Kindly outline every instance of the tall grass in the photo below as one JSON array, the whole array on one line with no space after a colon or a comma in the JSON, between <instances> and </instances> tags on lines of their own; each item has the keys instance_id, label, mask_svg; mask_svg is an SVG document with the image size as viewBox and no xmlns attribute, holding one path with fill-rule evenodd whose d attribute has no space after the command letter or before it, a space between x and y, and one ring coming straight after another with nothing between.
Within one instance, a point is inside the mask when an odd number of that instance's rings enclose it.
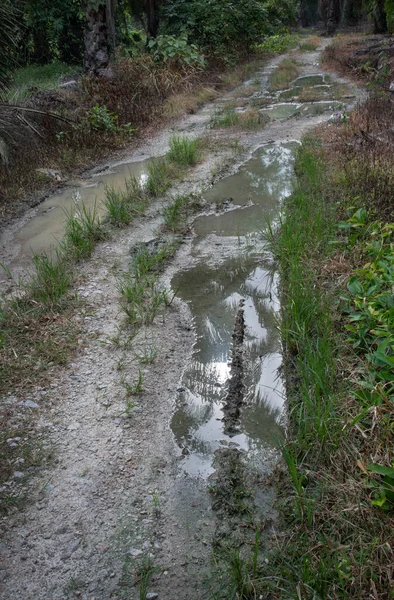
<instances>
[{"instance_id":1,"label":"tall grass","mask_svg":"<svg viewBox=\"0 0 394 600\"><path fill-rule=\"evenodd\" d=\"M68 252L77 260L90 257L97 242L104 238L104 231L102 223L98 214L96 204L92 208L88 208L83 204L77 206L74 210L66 213L66 218L65 231L63 241L63 246L66 252Z\"/></svg>"},{"instance_id":2,"label":"tall grass","mask_svg":"<svg viewBox=\"0 0 394 600\"><path fill-rule=\"evenodd\" d=\"M169 151L167 154L168 159L173 162L183 166L192 166L196 164L199 159L201 153L200 148L200 140L196 139L192 140L187 137L174 135L170 138L169 145Z\"/></svg>"},{"instance_id":3,"label":"tall grass","mask_svg":"<svg viewBox=\"0 0 394 600\"><path fill-rule=\"evenodd\" d=\"M378 404L380 400L375 387L368 387L368 374L364 387L355 381L360 375L362 365L356 365L346 330L356 337L359 331L350 321L341 322L338 297L343 294L340 283L326 269L338 261L337 227L340 211L344 211L342 192L344 181L329 169L321 146L314 140L306 139L298 153L296 163L297 182L293 194L285 202L279 230L269 226L267 236L278 261L281 278L282 309L280 326L283 342L289 416L288 436L281 449L288 474L287 482L279 492L286 525L284 539L269 556L270 568L261 566L254 583L258 590L268 591L274 599L289 597L336 599L365 599L373 589L376 597L387 597L392 557L381 553L381 549L392 542L392 519L384 510L376 511L371 500L370 488L381 503L389 504L384 491L376 492L379 482L367 480L365 464L391 446L385 425L376 412L372 420L367 412L379 410L371 405L363 411L357 398L365 402L374 395ZM360 311L365 309L365 292L360 297ZM349 414L358 415L352 425L349 421ZM361 422L364 426L361 432L354 428ZM381 457L380 464L388 464L388 459ZM374 426L379 428L379 433L373 433Z\"/></svg>"},{"instance_id":4,"label":"tall grass","mask_svg":"<svg viewBox=\"0 0 394 600\"><path fill-rule=\"evenodd\" d=\"M59 300L67 291L71 282L70 266L68 262L67 258L61 250L57 250L54 257L44 254L34 254L33 258L34 268L33 274L26 287L28 296L33 300L47 304L52 304Z\"/></svg>"}]
</instances>

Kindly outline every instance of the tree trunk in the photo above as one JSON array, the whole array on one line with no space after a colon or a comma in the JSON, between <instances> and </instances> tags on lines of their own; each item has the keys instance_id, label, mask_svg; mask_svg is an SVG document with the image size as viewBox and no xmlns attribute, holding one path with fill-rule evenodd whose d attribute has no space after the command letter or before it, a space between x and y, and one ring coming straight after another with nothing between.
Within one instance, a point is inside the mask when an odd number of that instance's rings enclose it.
<instances>
[{"instance_id":1,"label":"tree trunk","mask_svg":"<svg viewBox=\"0 0 394 600\"><path fill-rule=\"evenodd\" d=\"M32 26L33 42L33 59L34 63L39 64L45 64L49 62L50 56L50 49L47 31L43 26L39 27Z\"/></svg>"},{"instance_id":2,"label":"tree trunk","mask_svg":"<svg viewBox=\"0 0 394 600\"><path fill-rule=\"evenodd\" d=\"M374 31L375 34L382 33L387 33L387 23L385 9L385 4L384 0L374 0L373 9Z\"/></svg>"},{"instance_id":3,"label":"tree trunk","mask_svg":"<svg viewBox=\"0 0 394 600\"><path fill-rule=\"evenodd\" d=\"M115 0L109 0L95 4L85 0L85 9L86 25L84 39L85 48L84 59L84 70L92 74L99 75L108 66L111 52L115 45Z\"/></svg>"},{"instance_id":4,"label":"tree trunk","mask_svg":"<svg viewBox=\"0 0 394 600\"><path fill-rule=\"evenodd\" d=\"M159 27L159 15L157 7L157 0L145 0L145 9L147 16L147 28L148 34L150 38L155 38L157 35Z\"/></svg>"}]
</instances>

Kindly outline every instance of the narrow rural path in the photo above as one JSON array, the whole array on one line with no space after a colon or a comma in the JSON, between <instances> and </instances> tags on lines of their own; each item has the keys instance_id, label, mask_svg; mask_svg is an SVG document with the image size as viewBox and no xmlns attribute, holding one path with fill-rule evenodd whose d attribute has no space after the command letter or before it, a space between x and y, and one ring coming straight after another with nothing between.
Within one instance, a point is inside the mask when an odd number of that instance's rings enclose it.
<instances>
[{"instance_id":1,"label":"narrow rural path","mask_svg":"<svg viewBox=\"0 0 394 600\"><path fill-rule=\"evenodd\" d=\"M218 523L208 490L207 474L194 471L193 457L212 456L197 448L187 420L197 418L175 404L184 387L182 376L195 360L196 328L203 317L193 303L193 295L180 293L163 318L142 329L129 345L118 343L124 334L116 283L119 272L129 262L132 249L157 237L162 221L162 208L164 200L152 204L147 214L114 238L99 245L78 276L77 292L85 300L80 316L85 330L80 340L80 350L70 365L58 371L46 388L37 389L27 397L38 405L37 431L46 446L53 447L53 461L28 482L31 502L21 511L2 519L0 597L6 600L59 600L77 597L92 600L140 597L135 581L135 566L148 558L157 569L150 582L150 597L162 600L196 600L206 597L211 571L211 543ZM219 182L235 174L263 148L279 148L275 161L289 155L281 179L282 192L289 188L291 176L291 147L310 129L333 114L328 107L317 114L301 106L292 118L271 119L265 128L253 131L211 130L212 149L172 194L209 189L213 177ZM246 248L251 235L258 247L256 227L242 229L251 204L237 206L230 204L221 209L221 215L236 215L224 234L209 228L210 222L201 221L185 239L161 278L162 285L170 286L172 281L202 264L202 273L214 269L219 283L221 268L227 273L237 245ZM218 107L235 98L239 110L258 104L259 98L275 110L284 103L268 93L269 76L283 57L271 60L252 80L177 124L177 132L200 137ZM41 215L39 206L4 233L2 260L10 262L16 270L25 268L19 235L23 228ZM130 160L164 153L172 132L165 131L136 152ZM320 75L319 51L299 55L301 76ZM143 388L130 411L124 412L128 401L125 384L136 381L142 368ZM262 491L265 514L274 517L274 501L271 490ZM152 364L142 365L138 357L154 348L157 354ZM259 246L253 258L253 274L257 272L265 250ZM346 102L355 102L358 92L350 83ZM243 148L235 156L232 141L238 139ZM330 83L346 83L332 74ZM271 447L269 461L275 460L276 452ZM180 424L173 425L175 408ZM199 271L186 286L192 288ZM273 297L271 288L263 298ZM234 195L230 184L227 197ZM239 298L235 287L231 297ZM233 269L240 273L238 261Z\"/></svg>"}]
</instances>

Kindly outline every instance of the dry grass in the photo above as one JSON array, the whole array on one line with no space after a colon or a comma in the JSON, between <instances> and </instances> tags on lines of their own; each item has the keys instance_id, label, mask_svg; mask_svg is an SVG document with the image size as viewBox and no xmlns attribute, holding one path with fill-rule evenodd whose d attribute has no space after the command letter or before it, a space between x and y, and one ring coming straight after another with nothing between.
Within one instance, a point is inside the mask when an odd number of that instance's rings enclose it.
<instances>
[{"instance_id":1,"label":"dry grass","mask_svg":"<svg viewBox=\"0 0 394 600\"><path fill-rule=\"evenodd\" d=\"M165 102L163 109L163 114L165 119L173 120L178 118L185 114L193 114L205 104L217 98L220 92L218 90L211 87L203 87L200 89L193 90L192 92L176 93L170 96Z\"/></svg>"},{"instance_id":2,"label":"dry grass","mask_svg":"<svg viewBox=\"0 0 394 600\"><path fill-rule=\"evenodd\" d=\"M336 170L335 177L340 185L344 186L349 197L358 198L360 202L369 207L382 219L391 220L394 214L394 138L391 132L392 124L394 117L394 102L390 97L377 94L371 96L358 109L351 113L346 127L324 127L322 135L326 145L330 163Z\"/></svg>"},{"instance_id":3,"label":"dry grass","mask_svg":"<svg viewBox=\"0 0 394 600\"><path fill-rule=\"evenodd\" d=\"M279 90L286 89L294 79L298 76L299 72L299 66L296 60L291 58L283 60L276 68L271 77L270 82L270 86L272 90Z\"/></svg>"},{"instance_id":4,"label":"dry grass","mask_svg":"<svg viewBox=\"0 0 394 600\"><path fill-rule=\"evenodd\" d=\"M380 87L387 88L394 75L394 65L393 46L390 38L382 35L377 35L369 36L357 34L352 34L339 37L322 52L322 58L323 64L327 69L334 70L359 82L364 81L372 81Z\"/></svg>"},{"instance_id":5,"label":"dry grass","mask_svg":"<svg viewBox=\"0 0 394 600\"><path fill-rule=\"evenodd\" d=\"M238 85L259 68L265 60L259 57L244 59L235 67L231 67L216 59L210 63L210 67L204 71L193 68L181 68L176 65L169 67L159 66L148 56L137 60L124 59L113 65L113 77L102 79L84 79L82 90L48 90L28 99L27 103L31 106L57 113L77 123L77 128L39 116L34 117L33 126L40 130L41 137L33 137L21 144L10 145L9 166L0 165L0 214L4 217L13 217L25 206L29 206L30 200L21 200L35 190L52 190L59 184L37 172L38 167L58 170L65 177L85 169L114 150L127 147L148 129L156 128L187 113L192 114L204 104L216 98L220 93ZM124 130L97 130L79 125L85 121L87 111L95 105L105 106L119 117L118 124L130 123L137 131L132 137Z\"/></svg>"},{"instance_id":6,"label":"dry grass","mask_svg":"<svg viewBox=\"0 0 394 600\"><path fill-rule=\"evenodd\" d=\"M304 42L300 43L299 47L299 51L302 52L316 51L317 50L321 43L321 38L320 38L316 36L312 36L307 38Z\"/></svg>"}]
</instances>

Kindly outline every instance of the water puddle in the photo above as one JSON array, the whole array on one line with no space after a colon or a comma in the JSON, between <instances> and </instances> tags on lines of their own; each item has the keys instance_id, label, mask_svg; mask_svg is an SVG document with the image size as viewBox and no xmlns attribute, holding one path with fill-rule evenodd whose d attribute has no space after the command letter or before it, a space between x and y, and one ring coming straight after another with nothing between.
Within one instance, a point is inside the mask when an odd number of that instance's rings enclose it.
<instances>
[{"instance_id":1,"label":"water puddle","mask_svg":"<svg viewBox=\"0 0 394 600\"><path fill-rule=\"evenodd\" d=\"M297 78L292 82L292 86L303 86L301 87L309 86L313 86L325 84L330 82L332 78L326 74L318 74L312 75L301 76Z\"/></svg>"},{"instance_id":2,"label":"water puddle","mask_svg":"<svg viewBox=\"0 0 394 600\"><path fill-rule=\"evenodd\" d=\"M265 109L260 110L261 113L264 114L273 120L284 119L292 117L299 114L299 111L302 105L297 103L277 103Z\"/></svg>"},{"instance_id":3,"label":"water puddle","mask_svg":"<svg viewBox=\"0 0 394 600\"><path fill-rule=\"evenodd\" d=\"M296 143L287 143L289 144L270 145L260 149L256 154L233 175L222 180L204 195L208 201L215 202L220 206L222 202L231 199L235 205L242 207L242 213L238 210L231 210L224 213L198 217L194 224L195 231L200 237L213 233L219 236L243 236L257 231L257 223L262 228L266 219L275 215L278 210L278 200L291 193L291 181L293 166L293 156Z\"/></svg>"},{"instance_id":4,"label":"water puddle","mask_svg":"<svg viewBox=\"0 0 394 600\"><path fill-rule=\"evenodd\" d=\"M267 469L276 455L277 442L280 437L284 395L283 383L278 373L281 362L281 350L276 321L279 304L277 296L277 277L261 233L267 217L275 218L283 198L291 192L292 170L296 143L266 145L255 152L252 158L233 175L222 180L209 191L207 196L210 200L220 202L231 197L239 208L219 215L211 215L198 218L195 223L196 238L192 249L197 262L193 268L177 273L172 282L172 287L179 290L177 295L188 303L193 316L197 339L191 362L183 377L176 401L176 406L171 425L176 440L182 451L182 468L191 475L207 477L215 470L212 464L215 451L225 447L237 447L247 452L250 461L261 469ZM243 346L243 401L234 432L228 433L223 419L231 372L231 354L234 337L234 324L241 305L245 327ZM211 252L204 258L203 248L208 242Z\"/></svg>"},{"instance_id":5,"label":"water puddle","mask_svg":"<svg viewBox=\"0 0 394 600\"><path fill-rule=\"evenodd\" d=\"M76 204L84 204L89 210L96 204L98 214L104 215L106 210L102 203L105 195L105 186L112 186L116 188L124 189L126 179L134 176L143 184L147 178L150 159L138 162L118 164L106 172L93 175L92 180L86 185L68 188L62 192L50 196L40 205L35 216L26 223L15 233L13 238L18 247L18 253L14 258L13 262L9 265L12 271L13 263L20 264L28 259L30 260L33 253L41 253L48 250L50 246L60 240L64 234L65 212L73 211Z\"/></svg>"},{"instance_id":6,"label":"water puddle","mask_svg":"<svg viewBox=\"0 0 394 600\"><path fill-rule=\"evenodd\" d=\"M299 116L303 117L316 116L329 112L340 110L343 108L343 103L332 101L320 101L318 102L314 102L302 104L292 103L278 103L260 111L262 113L268 116L270 119L275 120L284 119Z\"/></svg>"}]
</instances>

